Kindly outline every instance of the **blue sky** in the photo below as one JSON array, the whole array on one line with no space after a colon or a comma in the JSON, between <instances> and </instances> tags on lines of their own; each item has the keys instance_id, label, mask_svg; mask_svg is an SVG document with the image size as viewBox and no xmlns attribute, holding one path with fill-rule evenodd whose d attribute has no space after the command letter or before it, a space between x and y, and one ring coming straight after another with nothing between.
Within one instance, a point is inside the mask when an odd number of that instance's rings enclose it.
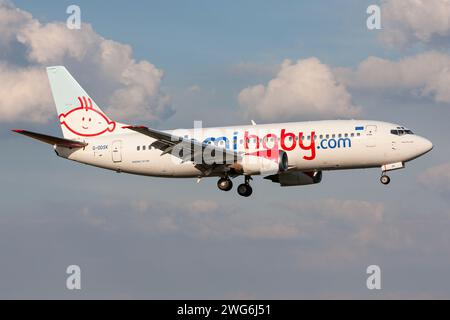
<instances>
[{"instance_id":1,"label":"blue sky","mask_svg":"<svg viewBox=\"0 0 450 320\"><path fill-rule=\"evenodd\" d=\"M369 31L366 27L366 7L374 1L189 1L138 1L125 5L120 1L78 1L84 22L93 26L76 32L74 47L86 48L92 56L71 53L72 44L57 54L65 43L58 33L42 32L36 27L30 33L22 26L0 24L0 35L13 34L7 41L0 38L0 81L21 79L20 85L7 88L14 100L0 99L0 146L2 150L0 236L0 298L402 298L448 298L450 294L448 245L450 176L448 157L449 88L444 80L450 69L449 49L444 44L450 35L448 28L436 35L437 22L421 25L390 15L403 0L382 1L385 10L383 30ZM254 182L254 195L249 199L217 191L215 179L204 179L199 185L193 180L171 180L118 174L62 160L48 147L9 133L11 128L24 128L57 135L61 134L46 85L41 88L40 72L48 64L66 64L96 101L108 106L117 90L124 87L120 69L111 75L105 65L131 64L133 70L141 70L140 61L146 61L165 74L161 78L156 71L143 80L132 78L138 86L154 85L156 89L139 105L133 106L136 115L126 120L162 128L189 127L196 120L203 120L205 125L247 124L253 118L259 122L283 120L300 121L324 117L308 111L299 92L298 107L281 106L287 113L278 119L242 102L243 90L260 84L268 88L270 80L279 78L279 70L284 59L290 59L292 70L299 67L315 71L319 60L322 71L333 75L332 84L342 84L353 105L362 108L358 117L402 123L433 141L435 148L431 153L407 165L406 169L393 172L389 188L379 184L379 170L325 172L323 182L314 186L283 188L257 177ZM70 36L56 22L66 22L66 8L73 1L15 1L11 5L30 13L33 18L20 15L16 20L28 22L32 19ZM105 44L105 39L131 46L131 58L104 59L91 49ZM77 263L82 269L82 291L74 292L65 289L65 267ZM382 270L382 291L370 291L365 288L366 266L378 264ZM439 0L431 0L429 15L443 11ZM403 13L420 21L420 8L412 7ZM330 95L330 102L342 92L327 92L318 84L320 95ZM349 118L349 113L335 114L331 103L326 106L334 118ZM22 117L31 109L40 111L33 120ZM112 50L120 56L127 50L119 46ZM270 109L271 99L258 97ZM388 68L377 60L370 60L371 55L388 63ZM25 99L30 91L37 101Z\"/></svg>"},{"instance_id":2,"label":"blue sky","mask_svg":"<svg viewBox=\"0 0 450 320\"><path fill-rule=\"evenodd\" d=\"M218 109L236 109L238 92L245 86L269 80L271 74L237 75L232 72L233 66L243 63L270 65L280 64L284 59L297 59L315 56L324 62L336 66L351 66L370 55L395 56L395 51L388 52L374 42L377 32L368 32L365 23L365 10L369 1L348 1L344 4L334 1L324 4L318 2L288 1L284 3L251 1L229 3L216 1L199 1L194 4L175 1L139 1L126 11L120 1L103 4L99 2L81 1L83 19L91 24L98 33L104 37L132 45L136 59L147 59L166 72L162 87L170 91L175 107L181 111L186 108L185 96L179 97L187 87L198 85L208 93L200 99L189 101L191 109L199 108L202 112L194 115L200 119L202 113ZM61 1L59 5L19 1L18 6L29 10L42 21L66 20L65 8L72 3ZM175 116L167 125L187 125ZM212 115L209 120L213 122L216 117Z\"/></svg>"}]
</instances>

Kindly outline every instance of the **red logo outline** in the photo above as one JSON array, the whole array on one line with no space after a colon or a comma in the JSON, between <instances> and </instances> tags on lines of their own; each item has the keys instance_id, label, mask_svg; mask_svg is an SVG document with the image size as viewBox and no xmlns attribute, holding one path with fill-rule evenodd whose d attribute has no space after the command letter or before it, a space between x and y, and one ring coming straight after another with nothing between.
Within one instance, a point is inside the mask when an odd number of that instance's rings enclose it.
<instances>
[{"instance_id":1,"label":"red logo outline","mask_svg":"<svg viewBox=\"0 0 450 320\"><path fill-rule=\"evenodd\" d=\"M64 114L64 113L60 114L58 117L60 121L60 124L65 126L68 130L77 135L85 137L92 137L101 135L107 132L113 132L116 127L116 122L109 120L106 115L99 111L93 108L92 99L84 97L78 97L78 101L80 102L80 106L73 109ZM99 115L105 120L107 124L107 128L100 132L94 134L90 134L82 133L76 131L69 126L64 119L72 113L83 109L93 111Z\"/></svg>"}]
</instances>

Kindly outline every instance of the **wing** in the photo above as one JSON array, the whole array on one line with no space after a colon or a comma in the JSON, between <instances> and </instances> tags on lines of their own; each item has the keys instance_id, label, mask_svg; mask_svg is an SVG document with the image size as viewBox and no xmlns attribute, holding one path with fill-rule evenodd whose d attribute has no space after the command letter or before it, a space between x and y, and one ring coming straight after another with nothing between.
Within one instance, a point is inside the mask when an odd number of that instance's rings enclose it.
<instances>
[{"instance_id":1,"label":"wing","mask_svg":"<svg viewBox=\"0 0 450 320\"><path fill-rule=\"evenodd\" d=\"M32 138L48 144L55 145L62 147L69 148L83 148L89 144L83 142L65 139L42 134L24 130L12 130L12 131Z\"/></svg>"},{"instance_id":2,"label":"wing","mask_svg":"<svg viewBox=\"0 0 450 320\"><path fill-rule=\"evenodd\" d=\"M143 126L126 126L126 128L150 137L157 140L151 144L151 146L162 151L161 156L170 153L174 156L181 158L182 162L191 161L201 170L206 173L219 170L228 171L228 167L242 159L241 155L235 151L219 147L212 144L203 143L193 139L188 139L165 132L153 129ZM217 161L219 159L222 161Z\"/></svg>"}]
</instances>

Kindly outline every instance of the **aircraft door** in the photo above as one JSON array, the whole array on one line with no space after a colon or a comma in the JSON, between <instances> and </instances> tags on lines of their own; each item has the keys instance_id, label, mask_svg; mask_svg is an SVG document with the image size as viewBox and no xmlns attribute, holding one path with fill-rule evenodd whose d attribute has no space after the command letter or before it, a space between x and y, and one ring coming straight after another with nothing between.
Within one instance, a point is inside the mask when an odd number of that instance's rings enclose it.
<instances>
[{"instance_id":1,"label":"aircraft door","mask_svg":"<svg viewBox=\"0 0 450 320\"><path fill-rule=\"evenodd\" d=\"M114 163L118 163L122 162L122 152L121 154L122 148L122 142L121 140L117 140L112 143L112 159Z\"/></svg>"},{"instance_id":2,"label":"aircraft door","mask_svg":"<svg viewBox=\"0 0 450 320\"><path fill-rule=\"evenodd\" d=\"M376 138L375 138L377 130L377 126L375 125L367 125L365 128L366 142L366 146L369 147L375 147L376 145Z\"/></svg>"}]
</instances>

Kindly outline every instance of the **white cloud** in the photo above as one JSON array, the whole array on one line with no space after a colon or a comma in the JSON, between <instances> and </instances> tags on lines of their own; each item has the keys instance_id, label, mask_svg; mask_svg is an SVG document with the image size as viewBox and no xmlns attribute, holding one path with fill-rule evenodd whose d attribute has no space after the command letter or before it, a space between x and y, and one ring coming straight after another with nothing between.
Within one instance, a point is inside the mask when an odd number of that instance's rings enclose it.
<instances>
[{"instance_id":1,"label":"white cloud","mask_svg":"<svg viewBox=\"0 0 450 320\"><path fill-rule=\"evenodd\" d=\"M100 225L95 224L92 226L108 229L119 225L123 226L127 225L133 229L141 230L147 234L156 235L177 233L194 238L223 239L230 239L239 238L243 239L306 240L314 242L325 234L340 241L349 242L355 242L362 247L378 238L378 232L384 221L384 207L382 203L354 200L320 199L321 200L300 204L296 202L281 205L284 210L275 215L273 208L281 208L279 203L271 203L266 210L243 214L240 209L231 204L221 205L216 201L210 200L195 200L185 203L172 203L144 200L134 202L130 205L106 203L103 207L88 211L101 213L94 221L102 220L108 223ZM110 215L111 208L128 214Z\"/></svg>"},{"instance_id":2,"label":"white cloud","mask_svg":"<svg viewBox=\"0 0 450 320\"><path fill-rule=\"evenodd\" d=\"M158 121L171 115L173 111L170 106L170 98L162 92L160 88L163 72L148 61L137 61L133 59L132 47L127 45L103 38L88 24L83 24L82 30L69 30L63 22L42 23L27 12L18 9L8 1L0 0L0 44L3 52L0 54L1 78L8 76L7 86L2 86L0 100L0 121L13 121L18 120L43 122L52 117L55 113L45 72L45 66L60 64L68 66L86 89L98 102L103 102L108 113L119 120L133 119Z\"/></svg>"},{"instance_id":3,"label":"white cloud","mask_svg":"<svg viewBox=\"0 0 450 320\"><path fill-rule=\"evenodd\" d=\"M359 64L355 69L345 68L336 68L332 69L315 58L300 60L294 63L286 59L277 75L265 85L261 84L244 89L239 93L239 103L251 117L259 117L265 120L274 120L304 117L313 118L336 117L353 117L359 114L360 108L353 105L351 97L347 89L401 93L421 97L429 97L440 103L450 103L450 54L437 51L428 51L395 61L371 56ZM383 43L389 46L400 48L410 46L417 43L424 44L428 47L442 48L450 43L450 0L383 0L381 4L382 8L382 30L379 35ZM243 64L235 66L235 70L260 70L256 64Z\"/></svg>"},{"instance_id":4,"label":"white cloud","mask_svg":"<svg viewBox=\"0 0 450 320\"><path fill-rule=\"evenodd\" d=\"M376 250L384 252L403 252L409 249L416 251L421 250L413 240L413 236L416 230L411 230L411 222L402 220L401 213L397 213L391 208L387 212L384 203L358 200L321 199L307 203L291 202L286 206L297 213L300 218L298 225L303 227L303 237L308 246L300 248L294 252L298 259L298 268L302 270L310 270L327 269L331 265L336 268L346 268L350 265L358 264L367 259L373 259L367 254Z\"/></svg>"},{"instance_id":5,"label":"white cloud","mask_svg":"<svg viewBox=\"0 0 450 320\"><path fill-rule=\"evenodd\" d=\"M24 28L32 19L32 15L19 9L14 8L11 3L7 0L0 0L0 30L3 32L0 32L0 45L3 50L8 49L8 46L13 43L16 38L17 34L17 30Z\"/></svg>"},{"instance_id":6,"label":"white cloud","mask_svg":"<svg viewBox=\"0 0 450 320\"><path fill-rule=\"evenodd\" d=\"M434 51L429 51L412 56L403 58L398 61L393 61L371 56L359 64L355 70L344 68L337 68L334 71L339 80L344 83L349 87L359 89L380 90L384 90L396 92L406 91L415 95L422 96L430 96L437 102L441 102L450 103L450 55Z\"/></svg>"},{"instance_id":7,"label":"white cloud","mask_svg":"<svg viewBox=\"0 0 450 320\"><path fill-rule=\"evenodd\" d=\"M430 50L412 56L404 57L396 61L371 56L359 64L355 69L343 68L336 68L334 72L339 80L352 89L372 91L380 91L412 95L418 97L429 97L436 102L445 103L450 103L450 54L438 51ZM422 44L429 48L442 48L448 46L450 39L450 0L382 0L381 7L382 30L379 37L383 43L389 47L402 48L409 47L416 44Z\"/></svg>"},{"instance_id":8,"label":"white cloud","mask_svg":"<svg viewBox=\"0 0 450 320\"><path fill-rule=\"evenodd\" d=\"M436 51L427 51L395 61L372 56L360 63L355 70L347 68L336 68L334 72L339 80L346 84L349 88L372 90L378 90L394 92L406 92L413 95L422 97L427 96L438 102L450 103L450 54ZM401 48L419 43L429 46L442 47L450 42L450 0L383 0L382 5L382 21L383 29L380 34L381 41L388 46Z\"/></svg>"},{"instance_id":9,"label":"white cloud","mask_svg":"<svg viewBox=\"0 0 450 320\"><path fill-rule=\"evenodd\" d=\"M339 224L345 227L346 234L343 237L352 241L357 241L361 244L365 244L374 238L373 230L383 223L384 213L384 205L381 203L357 200L324 199L320 201L307 203L291 203L287 205L289 209L303 215L301 225L307 225L307 229L306 234L310 237L320 232L325 232L327 228L334 224Z\"/></svg>"},{"instance_id":10,"label":"white cloud","mask_svg":"<svg viewBox=\"0 0 450 320\"><path fill-rule=\"evenodd\" d=\"M130 204L117 200L112 203L110 199L104 198L87 210L83 210L81 216L82 222L92 228L119 234L129 233L135 236L158 237L165 236L210 241L244 241L272 243L279 241L285 241L296 268L302 271L313 270L324 270L329 271L330 265L337 270L373 263L373 254L390 256L445 253L450 242L446 232L448 228L448 215L423 213L420 208L409 210L406 216L404 210L395 204L386 208L385 203L372 201L319 198L301 202L297 201L285 202L266 202L256 210L250 211L226 202L222 204L213 200L196 200L176 202L145 200ZM434 243L431 251L429 243ZM430 229L435 231L430 235Z\"/></svg>"},{"instance_id":11,"label":"white cloud","mask_svg":"<svg viewBox=\"0 0 450 320\"><path fill-rule=\"evenodd\" d=\"M33 67L27 67L25 68L10 66L0 61L0 120L5 121L13 121L18 120L30 122L44 122L52 116L56 117L54 108L51 108L53 101L49 92L49 87L46 75L41 68Z\"/></svg>"},{"instance_id":12,"label":"white cloud","mask_svg":"<svg viewBox=\"0 0 450 320\"><path fill-rule=\"evenodd\" d=\"M381 15L383 30L380 36L382 41L387 45L393 47L404 47L416 43L432 44L435 42L440 45L447 45L450 38L450 0L383 0L381 9L382 17Z\"/></svg>"},{"instance_id":13,"label":"white cloud","mask_svg":"<svg viewBox=\"0 0 450 320\"><path fill-rule=\"evenodd\" d=\"M211 212L215 212L219 207L218 203L214 201L210 200L195 200L188 205L188 209L193 213L199 213L201 214Z\"/></svg>"},{"instance_id":14,"label":"white cloud","mask_svg":"<svg viewBox=\"0 0 450 320\"><path fill-rule=\"evenodd\" d=\"M450 162L441 164L428 169L419 175L418 179L419 183L428 188L446 196L447 198L450 193Z\"/></svg>"},{"instance_id":15,"label":"white cloud","mask_svg":"<svg viewBox=\"0 0 450 320\"><path fill-rule=\"evenodd\" d=\"M285 60L275 78L269 81L267 85L258 85L247 88L241 91L238 98L241 105L252 118L258 117L264 120L273 120L311 117L316 118L349 117L357 116L360 112L360 108L353 105L350 95L347 91L345 86L337 81L331 69L316 58L308 58L294 63L289 60Z\"/></svg>"}]
</instances>

